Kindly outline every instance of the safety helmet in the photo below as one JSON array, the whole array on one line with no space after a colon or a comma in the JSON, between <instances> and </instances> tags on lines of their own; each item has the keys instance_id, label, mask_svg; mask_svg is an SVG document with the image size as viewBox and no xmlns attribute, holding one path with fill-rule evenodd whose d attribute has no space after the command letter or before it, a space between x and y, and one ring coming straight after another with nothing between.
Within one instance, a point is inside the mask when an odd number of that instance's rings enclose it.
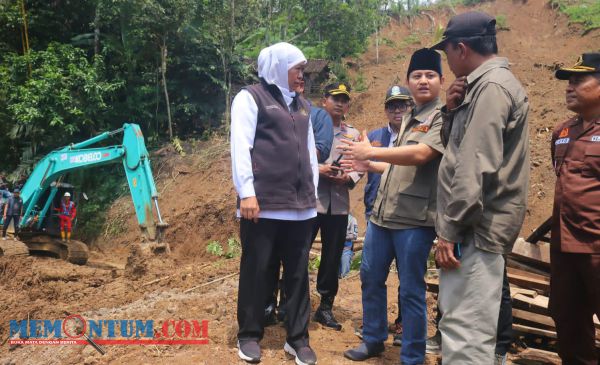
<instances>
[{"instance_id":1,"label":"safety helmet","mask_svg":"<svg viewBox=\"0 0 600 365\"><path fill-rule=\"evenodd\" d=\"M64 196L67 197L71 197L71 194L69 192L65 192Z\"/></svg>"}]
</instances>

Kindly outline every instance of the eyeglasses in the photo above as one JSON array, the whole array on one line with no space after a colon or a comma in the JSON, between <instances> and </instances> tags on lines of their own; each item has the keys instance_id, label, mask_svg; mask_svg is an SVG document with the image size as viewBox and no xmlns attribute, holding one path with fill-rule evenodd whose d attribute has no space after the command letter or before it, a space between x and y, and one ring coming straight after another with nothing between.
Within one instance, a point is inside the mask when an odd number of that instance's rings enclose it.
<instances>
[{"instance_id":1,"label":"eyeglasses","mask_svg":"<svg viewBox=\"0 0 600 365\"><path fill-rule=\"evenodd\" d=\"M397 110L402 111L400 112L406 111L409 107L409 105L405 103L390 103L385 106L385 109L389 112L393 112Z\"/></svg>"}]
</instances>

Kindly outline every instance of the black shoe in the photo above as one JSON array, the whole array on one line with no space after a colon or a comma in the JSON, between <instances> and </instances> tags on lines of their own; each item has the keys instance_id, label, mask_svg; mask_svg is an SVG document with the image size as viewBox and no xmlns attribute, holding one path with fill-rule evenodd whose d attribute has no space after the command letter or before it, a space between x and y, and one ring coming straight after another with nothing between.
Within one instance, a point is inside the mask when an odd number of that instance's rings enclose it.
<instances>
[{"instance_id":1,"label":"black shoe","mask_svg":"<svg viewBox=\"0 0 600 365\"><path fill-rule=\"evenodd\" d=\"M288 354L295 358L295 363L298 365L313 365L317 364L317 360L316 355L312 349L308 346L304 346L297 349L295 349L290 345L286 342L284 346L284 351Z\"/></svg>"},{"instance_id":2,"label":"black shoe","mask_svg":"<svg viewBox=\"0 0 600 365\"><path fill-rule=\"evenodd\" d=\"M277 324L277 315L274 304L270 304L266 309L265 307L265 327Z\"/></svg>"},{"instance_id":3,"label":"black shoe","mask_svg":"<svg viewBox=\"0 0 600 365\"><path fill-rule=\"evenodd\" d=\"M383 343L369 344L362 342L357 348L348 350L344 352L344 357L354 361L364 361L372 357L378 356L384 352L385 348Z\"/></svg>"},{"instance_id":4,"label":"black shoe","mask_svg":"<svg viewBox=\"0 0 600 365\"><path fill-rule=\"evenodd\" d=\"M324 326L332 328L338 331L340 331L342 328L341 324L338 323L333 315L332 311L328 309L323 309L319 308L315 313L313 320L323 325Z\"/></svg>"},{"instance_id":5,"label":"black shoe","mask_svg":"<svg viewBox=\"0 0 600 365\"><path fill-rule=\"evenodd\" d=\"M261 358L261 350L258 342L250 340L246 340L240 341L238 339L238 356L243 360L249 363L259 363Z\"/></svg>"},{"instance_id":6,"label":"black shoe","mask_svg":"<svg viewBox=\"0 0 600 365\"><path fill-rule=\"evenodd\" d=\"M277 314L277 320L280 322L285 322L286 315L286 311L284 307L280 306L278 309Z\"/></svg>"}]
</instances>

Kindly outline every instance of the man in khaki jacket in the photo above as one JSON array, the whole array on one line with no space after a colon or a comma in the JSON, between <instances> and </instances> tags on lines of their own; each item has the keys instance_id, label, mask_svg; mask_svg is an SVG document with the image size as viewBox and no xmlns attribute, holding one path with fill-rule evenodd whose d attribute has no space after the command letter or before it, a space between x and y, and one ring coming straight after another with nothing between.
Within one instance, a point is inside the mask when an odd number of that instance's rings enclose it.
<instances>
[{"instance_id":1,"label":"man in khaki jacket","mask_svg":"<svg viewBox=\"0 0 600 365\"><path fill-rule=\"evenodd\" d=\"M365 237L360 270L363 312L363 341L358 347L345 352L343 356L355 361L362 361L384 352L384 343L388 336L386 281L391 263L395 258L399 277L403 332L402 337L401 363L407 365L423 364L425 359L427 318L425 297L426 289L424 277L428 258L435 237L434 220L436 209L436 176L443 149L440 137L441 120L439 95L443 81L440 55L433 50L421 49L412 54L407 74L407 83L413 98L415 106L411 112L404 115L398 136L392 149L371 147L365 131L362 142L346 142L345 155L355 160L352 165L356 170L383 173ZM396 102L385 105L387 109L396 112L401 106Z\"/></svg>"},{"instance_id":2,"label":"man in khaki jacket","mask_svg":"<svg viewBox=\"0 0 600 365\"><path fill-rule=\"evenodd\" d=\"M482 12L468 12L453 17L449 22L442 41L433 47L446 53L449 66L457 78L447 91L446 106L442 108L443 124L442 138L447 145L438 174L437 215L436 230L438 237L436 259L441 267L439 302L443 316L439 326L442 336L442 356L444 364L476 365L493 363L504 266L503 254L509 253L520 230L525 215L529 170L528 129L527 120L529 105L525 90L510 71L507 58L497 57L495 19Z\"/></svg>"}]
</instances>

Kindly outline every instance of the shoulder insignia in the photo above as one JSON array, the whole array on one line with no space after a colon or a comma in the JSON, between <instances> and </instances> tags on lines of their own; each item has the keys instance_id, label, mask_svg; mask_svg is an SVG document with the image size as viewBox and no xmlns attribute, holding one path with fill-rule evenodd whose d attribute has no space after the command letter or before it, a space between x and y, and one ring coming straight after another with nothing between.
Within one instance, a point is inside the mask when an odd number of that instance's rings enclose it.
<instances>
[{"instance_id":1,"label":"shoulder insignia","mask_svg":"<svg viewBox=\"0 0 600 365\"><path fill-rule=\"evenodd\" d=\"M563 138L568 136L569 134L569 128L563 128L560 133L558 138Z\"/></svg>"}]
</instances>

